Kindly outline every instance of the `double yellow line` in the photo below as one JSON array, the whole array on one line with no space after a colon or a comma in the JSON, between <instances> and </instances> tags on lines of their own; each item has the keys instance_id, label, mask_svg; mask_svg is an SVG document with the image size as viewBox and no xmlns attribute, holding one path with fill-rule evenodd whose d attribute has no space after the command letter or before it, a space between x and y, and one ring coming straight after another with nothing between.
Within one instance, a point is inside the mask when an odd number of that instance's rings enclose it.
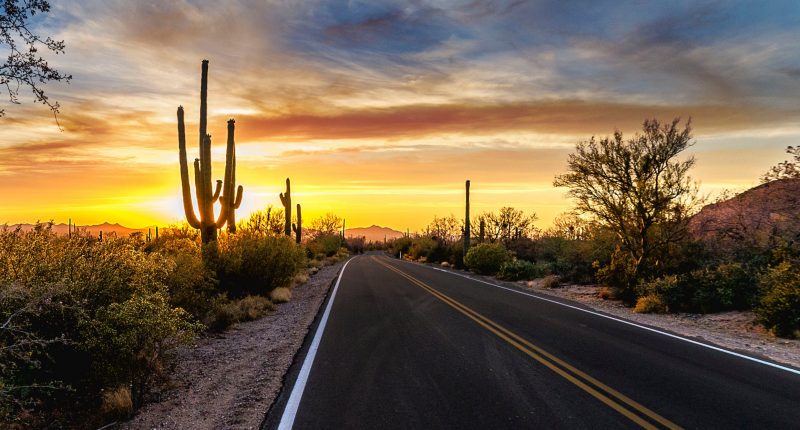
<instances>
[{"instance_id":1,"label":"double yellow line","mask_svg":"<svg viewBox=\"0 0 800 430\"><path fill-rule=\"evenodd\" d=\"M375 261L400 275L474 321L481 326L591 395L645 429L661 429L657 424L669 429L681 429L679 426L578 369L544 350L495 322L419 280L404 271L373 256ZM653 421L648 421L645 416Z\"/></svg>"}]
</instances>

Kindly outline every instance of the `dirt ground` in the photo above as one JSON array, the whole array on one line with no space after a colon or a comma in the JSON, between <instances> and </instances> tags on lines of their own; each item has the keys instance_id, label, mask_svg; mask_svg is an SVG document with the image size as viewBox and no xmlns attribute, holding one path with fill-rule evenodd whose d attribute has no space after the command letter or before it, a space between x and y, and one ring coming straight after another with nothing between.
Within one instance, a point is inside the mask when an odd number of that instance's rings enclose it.
<instances>
[{"instance_id":1,"label":"dirt ground","mask_svg":"<svg viewBox=\"0 0 800 430\"><path fill-rule=\"evenodd\" d=\"M159 402L146 405L129 421L119 427L126 429L255 429L259 427L268 409L279 393L284 377L303 341L334 279L344 262L322 268L308 282L293 289L291 301L280 305L276 311L258 320L243 323L223 333L202 338L194 346L182 348L177 352L171 387L163 393Z\"/></svg>"}]
</instances>

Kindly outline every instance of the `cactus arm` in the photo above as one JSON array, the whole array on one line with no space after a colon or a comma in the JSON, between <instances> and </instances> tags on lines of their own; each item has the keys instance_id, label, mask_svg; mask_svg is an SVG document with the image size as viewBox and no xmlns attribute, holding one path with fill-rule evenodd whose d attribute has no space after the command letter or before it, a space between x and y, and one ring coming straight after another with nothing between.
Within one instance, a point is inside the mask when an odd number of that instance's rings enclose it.
<instances>
[{"instance_id":1,"label":"cactus arm","mask_svg":"<svg viewBox=\"0 0 800 430\"><path fill-rule=\"evenodd\" d=\"M283 193L281 193L279 194L280 200L283 206L286 206L287 204L286 198L285 197Z\"/></svg>"},{"instance_id":2,"label":"cactus arm","mask_svg":"<svg viewBox=\"0 0 800 430\"><path fill-rule=\"evenodd\" d=\"M200 219L196 228L201 228L204 223L204 213L203 209L205 205L205 197L203 193L202 178L202 173L199 159L195 159L194 164L195 192L198 204Z\"/></svg>"},{"instance_id":3,"label":"cactus arm","mask_svg":"<svg viewBox=\"0 0 800 430\"><path fill-rule=\"evenodd\" d=\"M216 183L216 188L211 200L212 204L216 202L217 202L218 199L220 195L222 188L223 181L221 180L217 180Z\"/></svg>"},{"instance_id":4,"label":"cactus arm","mask_svg":"<svg viewBox=\"0 0 800 430\"><path fill-rule=\"evenodd\" d=\"M239 185L237 191L237 193L235 201L233 205L234 210L235 209L239 209L240 206L242 201L243 193L243 186Z\"/></svg>"},{"instance_id":5,"label":"cactus arm","mask_svg":"<svg viewBox=\"0 0 800 430\"><path fill-rule=\"evenodd\" d=\"M191 187L189 183L185 132L184 111L181 105L177 110L178 124L179 156L182 195L184 210L188 223L194 228L199 228L200 224L194 210L191 194Z\"/></svg>"}]
</instances>

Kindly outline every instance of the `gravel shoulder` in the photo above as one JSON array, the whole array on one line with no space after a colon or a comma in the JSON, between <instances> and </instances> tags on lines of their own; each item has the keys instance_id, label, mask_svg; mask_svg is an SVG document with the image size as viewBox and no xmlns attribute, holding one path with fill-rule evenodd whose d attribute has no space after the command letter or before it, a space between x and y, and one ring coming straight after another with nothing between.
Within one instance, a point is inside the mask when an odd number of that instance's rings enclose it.
<instances>
[{"instance_id":1,"label":"gravel shoulder","mask_svg":"<svg viewBox=\"0 0 800 430\"><path fill-rule=\"evenodd\" d=\"M129 421L120 426L125 429L254 429L259 427L267 411L280 391L286 373L304 339L344 261L321 269L304 284L293 289L291 301L280 305L276 311L258 320L242 323L223 333L202 338L190 347L180 348L176 354L171 388L162 394L161 401L146 405Z\"/></svg>"},{"instance_id":2,"label":"gravel shoulder","mask_svg":"<svg viewBox=\"0 0 800 430\"><path fill-rule=\"evenodd\" d=\"M572 300L592 309L630 321L662 329L682 336L753 356L766 358L779 363L787 364L800 369L800 340L785 339L774 336L762 326L755 322L755 313L748 311L737 311L708 314L644 314L634 313L631 308L625 306L619 301L601 299L598 295L598 285L564 285L557 288L546 288L541 285L541 280L527 282L509 282L454 269L444 269L449 271L456 272L473 278L539 294Z\"/></svg>"}]
</instances>

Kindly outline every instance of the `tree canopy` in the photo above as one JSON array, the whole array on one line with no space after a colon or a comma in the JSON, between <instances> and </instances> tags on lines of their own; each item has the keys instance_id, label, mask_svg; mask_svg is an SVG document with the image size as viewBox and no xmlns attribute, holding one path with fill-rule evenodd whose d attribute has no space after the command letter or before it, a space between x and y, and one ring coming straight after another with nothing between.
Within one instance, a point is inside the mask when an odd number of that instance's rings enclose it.
<instances>
[{"instance_id":1,"label":"tree canopy","mask_svg":"<svg viewBox=\"0 0 800 430\"><path fill-rule=\"evenodd\" d=\"M58 54L63 53L65 48L65 42L36 34L32 29L31 20L38 14L44 14L50 12L50 3L45 0L1 0L0 5L0 52L6 53L5 60L0 66L0 85L7 94L11 103L19 104L20 89L27 87L32 91L35 101L48 106L55 116L59 111L59 103L50 99L41 87L49 81L70 81L72 77L55 69L39 54L42 49ZM0 108L0 117L5 116L5 110Z\"/></svg>"},{"instance_id":2,"label":"tree canopy","mask_svg":"<svg viewBox=\"0 0 800 430\"><path fill-rule=\"evenodd\" d=\"M690 120L681 131L678 119L663 125L654 119L643 121L643 132L626 141L618 130L612 138L580 142L568 160L568 173L555 177L554 186L569 188L568 195L574 199L577 211L589 215L616 234L620 249L628 261L629 272L626 281L633 283L658 263L659 252L671 243L682 238L685 232L684 223L696 200L697 187L687 173L695 162L693 157L678 159L679 154L692 145Z\"/></svg>"}]
</instances>

